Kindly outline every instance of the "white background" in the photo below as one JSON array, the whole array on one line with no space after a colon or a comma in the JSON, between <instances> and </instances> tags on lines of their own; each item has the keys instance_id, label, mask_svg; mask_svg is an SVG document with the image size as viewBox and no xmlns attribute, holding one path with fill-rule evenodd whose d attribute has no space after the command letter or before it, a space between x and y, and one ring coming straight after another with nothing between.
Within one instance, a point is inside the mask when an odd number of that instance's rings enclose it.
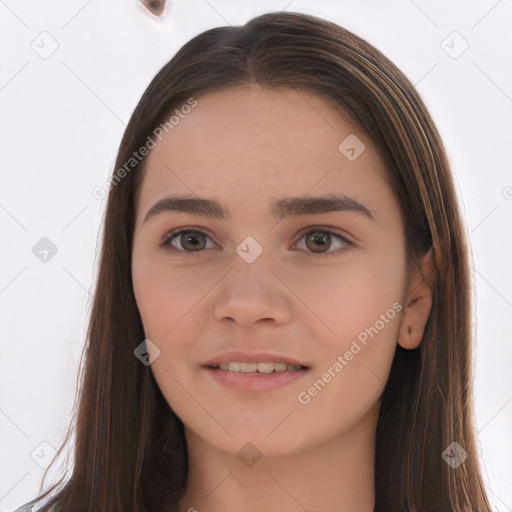
<instances>
[{"instance_id":1,"label":"white background","mask_svg":"<svg viewBox=\"0 0 512 512\"><path fill-rule=\"evenodd\" d=\"M278 10L305 12L330 19L370 41L396 63L417 87L433 116L446 145L461 198L472 245L477 302L477 346L475 364L476 416L488 493L498 511L512 511L512 336L512 272L510 264L512 221L512 0L466 2L413 0L389 1L295 1L174 0L162 18L151 18L135 0L69 0L65 2L0 0L1 45L0 92L0 170L2 174L0 205L2 268L0 278L1 343L0 404L0 512L10 511L36 495L44 471L30 454L51 453L45 442L60 447L73 403L79 359L84 342L96 262L97 240L105 202L94 198L91 191L109 178L125 124L149 81L186 41L206 29L223 25L241 25L257 14ZM45 235L57 246L58 253L45 264L35 257L31 248ZM58 43L55 53L44 59L32 48L46 51ZM470 46L455 59L466 43Z\"/></svg>"}]
</instances>

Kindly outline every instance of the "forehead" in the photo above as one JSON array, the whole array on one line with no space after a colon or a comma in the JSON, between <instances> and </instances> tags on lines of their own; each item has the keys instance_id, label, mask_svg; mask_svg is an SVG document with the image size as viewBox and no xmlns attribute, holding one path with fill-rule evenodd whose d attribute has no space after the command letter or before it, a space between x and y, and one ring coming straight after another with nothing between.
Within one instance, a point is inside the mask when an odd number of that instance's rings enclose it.
<instances>
[{"instance_id":1,"label":"forehead","mask_svg":"<svg viewBox=\"0 0 512 512\"><path fill-rule=\"evenodd\" d=\"M197 98L197 105L179 120L148 154L138 202L146 211L150 202L165 197L166 192L183 193L206 197L230 195L232 200L253 201L258 204L269 197L306 195L310 189L316 192L330 192L335 188L356 194L366 188L376 189L385 185L385 169L371 140L341 109L322 97L308 91L291 88L270 89L256 86L230 88L207 93ZM365 149L356 160L350 160L339 148L348 139L358 150Z\"/></svg>"}]
</instances>

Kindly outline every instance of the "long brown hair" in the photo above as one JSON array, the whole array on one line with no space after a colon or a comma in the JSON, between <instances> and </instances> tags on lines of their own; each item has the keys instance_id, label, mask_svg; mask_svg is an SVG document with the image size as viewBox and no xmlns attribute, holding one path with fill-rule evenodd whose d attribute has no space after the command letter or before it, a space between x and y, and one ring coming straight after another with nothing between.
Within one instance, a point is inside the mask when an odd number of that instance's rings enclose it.
<instances>
[{"instance_id":1,"label":"long brown hair","mask_svg":"<svg viewBox=\"0 0 512 512\"><path fill-rule=\"evenodd\" d=\"M134 349L146 338L132 289L131 260L136 195L142 178L145 158L120 176L118 171L168 117L173 110L208 91L254 83L269 87L290 87L315 92L349 114L374 141L387 168L391 185L402 208L409 255L414 262L432 246L435 260L432 307L420 348L408 351L397 346L389 378L383 393L378 422L375 467L376 511L405 511L432 512L491 511L480 472L474 423L472 379L472 312L473 302L468 245L449 166L440 136L420 96L405 75L377 49L361 38L331 22L301 13L277 12L258 16L243 26L213 28L191 39L159 72L144 93L129 122L120 145L107 201L98 274L73 417L58 456L75 434L73 469L69 478L64 477L41 496L51 498L42 511L155 512L175 507L186 486L188 465L183 426L162 396L149 368L134 357ZM456 469L444 460L443 453L454 441L467 452L467 458Z\"/></svg>"}]
</instances>

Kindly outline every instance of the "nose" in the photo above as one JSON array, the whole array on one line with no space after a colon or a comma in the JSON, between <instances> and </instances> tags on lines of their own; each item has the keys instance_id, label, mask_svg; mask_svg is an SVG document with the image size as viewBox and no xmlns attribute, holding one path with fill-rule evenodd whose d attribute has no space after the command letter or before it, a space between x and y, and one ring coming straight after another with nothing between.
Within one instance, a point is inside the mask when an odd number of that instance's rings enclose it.
<instances>
[{"instance_id":1,"label":"nose","mask_svg":"<svg viewBox=\"0 0 512 512\"><path fill-rule=\"evenodd\" d=\"M286 323L290 317L290 309L289 290L277 276L275 270L270 269L263 258L259 259L249 264L240 259L222 281L217 290L218 296L214 306L214 317L219 320L227 319L245 327L249 327L260 322L268 322L272 321L277 324Z\"/></svg>"}]
</instances>

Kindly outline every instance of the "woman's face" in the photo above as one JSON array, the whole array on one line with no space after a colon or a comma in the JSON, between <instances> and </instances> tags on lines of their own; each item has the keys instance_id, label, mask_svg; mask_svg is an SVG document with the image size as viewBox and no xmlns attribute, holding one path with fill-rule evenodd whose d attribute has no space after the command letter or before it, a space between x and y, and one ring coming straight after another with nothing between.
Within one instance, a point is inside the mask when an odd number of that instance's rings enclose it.
<instances>
[{"instance_id":1,"label":"woman's face","mask_svg":"<svg viewBox=\"0 0 512 512\"><path fill-rule=\"evenodd\" d=\"M365 421L376 421L380 397L390 372L407 289L406 256L404 228L398 203L384 177L386 172L370 138L346 116L319 96L297 90L236 87L202 95L186 115L150 150L137 202L132 264L134 291L146 336L161 351L150 367L166 400L184 424L188 435L234 455L249 441L264 455L293 455L345 435ZM175 200L166 202L146 216L155 204L171 197ZM177 229L188 229L188 233L171 236Z\"/></svg>"}]
</instances>

